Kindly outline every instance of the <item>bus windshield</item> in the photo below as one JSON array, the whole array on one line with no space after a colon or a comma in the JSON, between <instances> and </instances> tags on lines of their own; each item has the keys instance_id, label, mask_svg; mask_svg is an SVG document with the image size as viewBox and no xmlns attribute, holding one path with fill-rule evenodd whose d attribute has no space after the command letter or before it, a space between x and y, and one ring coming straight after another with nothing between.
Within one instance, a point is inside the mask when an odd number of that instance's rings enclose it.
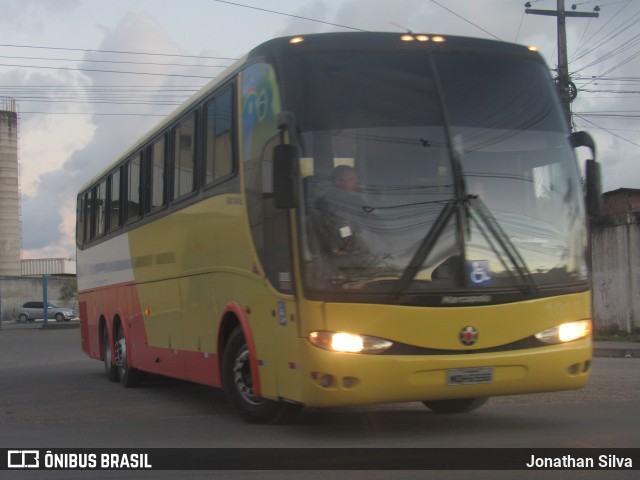
<instances>
[{"instance_id":1,"label":"bus windshield","mask_svg":"<svg viewBox=\"0 0 640 480\"><path fill-rule=\"evenodd\" d=\"M300 189L301 250L305 287L311 291L402 296L432 292L510 290L537 292L547 287L585 285L588 277L585 257L587 241L579 173L568 138L569 133L545 64L527 59L457 54L441 55L413 54L373 55L358 53L301 56L295 59L299 80L297 98L291 102L301 132Z\"/></svg>"}]
</instances>

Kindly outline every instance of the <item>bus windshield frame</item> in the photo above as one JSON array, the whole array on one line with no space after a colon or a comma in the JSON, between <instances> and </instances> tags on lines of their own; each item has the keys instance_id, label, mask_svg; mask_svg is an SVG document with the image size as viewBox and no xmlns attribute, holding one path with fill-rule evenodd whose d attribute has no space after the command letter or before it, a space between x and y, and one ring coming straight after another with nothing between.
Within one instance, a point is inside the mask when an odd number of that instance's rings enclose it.
<instances>
[{"instance_id":1,"label":"bus windshield frame","mask_svg":"<svg viewBox=\"0 0 640 480\"><path fill-rule=\"evenodd\" d=\"M293 56L282 70L288 96L282 100L297 120L300 156L298 211L302 278L306 297L333 301L443 305L451 295L474 295L492 304L588 290L587 237L583 200L576 159L569 140L569 133L549 72L539 56L527 51L520 55L459 50L452 52L408 52L325 51ZM335 167L351 167L359 182L353 196L345 196L336 189ZM352 246L335 250L337 243Z\"/></svg>"}]
</instances>

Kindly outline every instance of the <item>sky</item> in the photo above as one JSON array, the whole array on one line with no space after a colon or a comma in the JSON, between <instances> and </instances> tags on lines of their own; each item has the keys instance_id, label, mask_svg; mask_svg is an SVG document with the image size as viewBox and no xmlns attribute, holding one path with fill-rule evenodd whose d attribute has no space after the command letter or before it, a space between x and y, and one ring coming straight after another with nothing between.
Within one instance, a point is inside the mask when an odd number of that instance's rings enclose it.
<instances>
[{"instance_id":1,"label":"sky","mask_svg":"<svg viewBox=\"0 0 640 480\"><path fill-rule=\"evenodd\" d=\"M0 94L17 100L19 119L19 159L21 194L22 258L75 257L75 202L79 188L199 88L256 45L278 36L356 29L458 35L497 39L538 47L551 70L557 67L556 18L525 14L524 0L181 0L0 0ZM626 188L640 188L640 30L640 0L566 1L568 12L575 3L578 11L591 12L598 5L600 18L568 18L567 23L569 70L579 93L572 106L575 129L588 131L595 138L602 169L604 191ZM533 9L556 9L556 0L531 0ZM587 156L579 151L580 162Z\"/></svg>"}]
</instances>

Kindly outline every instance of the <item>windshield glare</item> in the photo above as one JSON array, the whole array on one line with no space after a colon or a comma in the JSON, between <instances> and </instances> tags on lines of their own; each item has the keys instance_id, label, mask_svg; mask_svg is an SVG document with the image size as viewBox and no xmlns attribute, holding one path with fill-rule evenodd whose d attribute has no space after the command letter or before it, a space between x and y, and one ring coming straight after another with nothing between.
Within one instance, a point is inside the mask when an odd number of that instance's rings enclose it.
<instances>
[{"instance_id":1,"label":"windshield glare","mask_svg":"<svg viewBox=\"0 0 640 480\"><path fill-rule=\"evenodd\" d=\"M586 237L578 171L545 65L532 62L470 57L441 57L431 61L425 56L394 56L388 63L362 55L336 61L331 57L316 56L302 61L309 76L303 83L314 92L311 108L297 114L302 131L301 186L302 258L305 285L312 290L359 291L372 293L403 294L489 288L514 289L564 285L587 280L585 257ZM354 83L357 75L360 88L335 97L340 86ZM455 178L456 164L460 166L462 183ZM433 68L437 71L442 90L438 90Z\"/></svg>"}]
</instances>

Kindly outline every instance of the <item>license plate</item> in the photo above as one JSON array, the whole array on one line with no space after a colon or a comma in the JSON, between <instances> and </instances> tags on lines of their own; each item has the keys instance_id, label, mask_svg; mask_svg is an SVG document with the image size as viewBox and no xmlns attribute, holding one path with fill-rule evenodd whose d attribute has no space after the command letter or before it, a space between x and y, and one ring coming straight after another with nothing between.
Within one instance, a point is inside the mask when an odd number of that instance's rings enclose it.
<instances>
[{"instance_id":1,"label":"license plate","mask_svg":"<svg viewBox=\"0 0 640 480\"><path fill-rule=\"evenodd\" d=\"M447 370L447 382L449 386L476 384L485 384L493 382L493 367L484 367L482 368L474 368L452 369Z\"/></svg>"}]
</instances>

